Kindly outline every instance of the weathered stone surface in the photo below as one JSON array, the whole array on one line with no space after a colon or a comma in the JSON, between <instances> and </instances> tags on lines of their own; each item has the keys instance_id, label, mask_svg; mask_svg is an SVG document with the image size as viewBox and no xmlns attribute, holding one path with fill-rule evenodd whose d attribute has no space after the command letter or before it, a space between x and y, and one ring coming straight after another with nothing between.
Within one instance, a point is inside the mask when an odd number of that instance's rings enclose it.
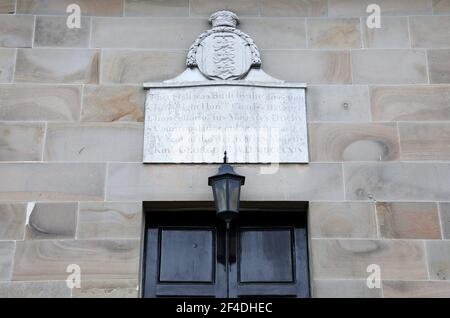
<instances>
[{"instance_id":1,"label":"weathered stone surface","mask_svg":"<svg viewBox=\"0 0 450 318\"><path fill-rule=\"evenodd\" d=\"M71 0L17 0L17 13L37 14L44 15L66 15L66 8L75 1ZM122 16L123 12L123 0L77 0L76 3L80 6L83 17L92 15L99 16Z\"/></svg>"},{"instance_id":2,"label":"weathered stone surface","mask_svg":"<svg viewBox=\"0 0 450 318\"><path fill-rule=\"evenodd\" d=\"M105 164L95 163L88 164L82 163L1 163L0 169L0 201L81 201L85 200L96 201L104 199Z\"/></svg>"},{"instance_id":3,"label":"weathered stone surface","mask_svg":"<svg viewBox=\"0 0 450 318\"><path fill-rule=\"evenodd\" d=\"M150 16L155 17L170 16L168 17L177 16L189 16L189 0L124 0L124 16Z\"/></svg>"},{"instance_id":4,"label":"weathered stone surface","mask_svg":"<svg viewBox=\"0 0 450 318\"><path fill-rule=\"evenodd\" d=\"M75 121L79 119L81 100L81 86L71 85L48 85L9 84L5 85L0 85L0 120L7 121Z\"/></svg>"},{"instance_id":5,"label":"weathered stone surface","mask_svg":"<svg viewBox=\"0 0 450 318\"><path fill-rule=\"evenodd\" d=\"M13 262L15 247L15 242L13 241L0 241L0 281L7 281L11 280L11 278Z\"/></svg>"},{"instance_id":6,"label":"weathered stone surface","mask_svg":"<svg viewBox=\"0 0 450 318\"><path fill-rule=\"evenodd\" d=\"M0 125L0 161L42 161L42 155L45 130L45 124L41 123L10 123L2 122Z\"/></svg>"},{"instance_id":7,"label":"weathered stone surface","mask_svg":"<svg viewBox=\"0 0 450 318\"><path fill-rule=\"evenodd\" d=\"M354 48L361 48L360 18L334 19L326 19L321 18L317 19L307 19L308 41L308 47L313 48L331 48L335 49Z\"/></svg>"},{"instance_id":8,"label":"weathered stone surface","mask_svg":"<svg viewBox=\"0 0 450 318\"><path fill-rule=\"evenodd\" d=\"M428 50L428 58L430 82L433 83L450 83L450 49L445 50L444 49L440 50Z\"/></svg>"},{"instance_id":9,"label":"weathered stone surface","mask_svg":"<svg viewBox=\"0 0 450 318\"><path fill-rule=\"evenodd\" d=\"M142 219L143 211L141 202L103 202L101 203L80 203L77 233L77 239L95 239L93 238L104 239L129 238L140 239L142 227Z\"/></svg>"},{"instance_id":10,"label":"weathered stone surface","mask_svg":"<svg viewBox=\"0 0 450 318\"><path fill-rule=\"evenodd\" d=\"M89 47L90 25L90 18L84 17L81 18L81 28L75 28L71 29L67 27L67 16L36 16L36 25L34 41L34 47L76 47L78 48Z\"/></svg>"},{"instance_id":11,"label":"weathered stone surface","mask_svg":"<svg viewBox=\"0 0 450 318\"><path fill-rule=\"evenodd\" d=\"M7 240L22 240L24 236L25 225L26 211L26 204L19 203L15 204L2 203L0 206L0 241Z\"/></svg>"},{"instance_id":12,"label":"weathered stone surface","mask_svg":"<svg viewBox=\"0 0 450 318\"><path fill-rule=\"evenodd\" d=\"M365 48L410 48L410 43L408 25L408 17L384 17L382 13L381 22L381 28L368 28L366 21L363 17L361 25L363 32L363 42Z\"/></svg>"},{"instance_id":13,"label":"weathered stone surface","mask_svg":"<svg viewBox=\"0 0 450 318\"><path fill-rule=\"evenodd\" d=\"M139 240L40 240L18 241L14 261L13 280L23 281L36 280L34 281L67 279L66 269L69 264L78 264L82 270L83 280L96 279L125 279L136 278L138 272L139 256Z\"/></svg>"},{"instance_id":14,"label":"weathered stone surface","mask_svg":"<svg viewBox=\"0 0 450 318\"><path fill-rule=\"evenodd\" d=\"M401 156L402 160L450 160L450 123L399 123L399 127L401 147Z\"/></svg>"},{"instance_id":15,"label":"weathered stone surface","mask_svg":"<svg viewBox=\"0 0 450 318\"><path fill-rule=\"evenodd\" d=\"M447 15L445 14L450 14L450 0L433 0L433 13L436 14L442 14Z\"/></svg>"},{"instance_id":16,"label":"weathered stone surface","mask_svg":"<svg viewBox=\"0 0 450 318\"><path fill-rule=\"evenodd\" d=\"M83 281L82 285L80 289L74 289L72 297L77 298L137 298L139 294L137 287L138 283L137 279L125 280L127 279L115 279L113 280L93 280Z\"/></svg>"},{"instance_id":17,"label":"weathered stone surface","mask_svg":"<svg viewBox=\"0 0 450 318\"><path fill-rule=\"evenodd\" d=\"M108 170L107 201L132 200L136 201L155 200L170 200L207 201L211 200L211 190L205 181L211 175L215 174L217 170L217 165L160 165L156 170L154 165L147 165L128 163L110 163ZM235 165L237 173L247 176L245 188L242 189L241 199L250 201L273 200L342 200L343 196L341 168L341 164L319 164L301 165L293 164L288 166L252 165Z\"/></svg>"},{"instance_id":18,"label":"weathered stone surface","mask_svg":"<svg viewBox=\"0 0 450 318\"><path fill-rule=\"evenodd\" d=\"M116 123L112 124L104 123L92 123L70 124L48 123L44 156L45 161L67 161L90 162L115 161L132 162L142 162L143 132L143 123Z\"/></svg>"},{"instance_id":19,"label":"weathered stone surface","mask_svg":"<svg viewBox=\"0 0 450 318\"><path fill-rule=\"evenodd\" d=\"M262 59L264 62L264 69L271 75L282 79L289 82L305 82L309 84L348 84L352 82L351 77L350 56L349 52L343 51L314 50L293 51L271 50L262 52Z\"/></svg>"},{"instance_id":20,"label":"weathered stone surface","mask_svg":"<svg viewBox=\"0 0 450 318\"><path fill-rule=\"evenodd\" d=\"M92 24L92 47L103 48L146 48L167 49L186 49L190 46L197 36L203 32L207 26L205 19L189 18L133 18L121 18L119 24L116 18L94 18Z\"/></svg>"},{"instance_id":21,"label":"weathered stone surface","mask_svg":"<svg viewBox=\"0 0 450 318\"><path fill-rule=\"evenodd\" d=\"M376 206L377 212L378 222L380 230L380 234L382 238L402 239L440 239L441 235L437 205L434 203L417 202L413 203L398 202L394 203L377 202Z\"/></svg>"},{"instance_id":22,"label":"weathered stone surface","mask_svg":"<svg viewBox=\"0 0 450 318\"><path fill-rule=\"evenodd\" d=\"M450 241L447 240L443 241L427 241L426 244L428 259L428 265L429 269L430 279L435 280L450 280Z\"/></svg>"},{"instance_id":23,"label":"weathered stone surface","mask_svg":"<svg viewBox=\"0 0 450 318\"><path fill-rule=\"evenodd\" d=\"M77 221L78 207L78 203L37 203L31 213L27 227L26 235L26 239L75 239L75 234Z\"/></svg>"},{"instance_id":24,"label":"weathered stone surface","mask_svg":"<svg viewBox=\"0 0 450 318\"><path fill-rule=\"evenodd\" d=\"M34 23L34 16L8 15L2 15L0 18L0 47L31 47L32 43Z\"/></svg>"},{"instance_id":25,"label":"weathered stone surface","mask_svg":"<svg viewBox=\"0 0 450 318\"><path fill-rule=\"evenodd\" d=\"M436 86L379 86L370 88L372 119L375 121L421 121L450 120L450 86Z\"/></svg>"},{"instance_id":26,"label":"weathered stone surface","mask_svg":"<svg viewBox=\"0 0 450 318\"><path fill-rule=\"evenodd\" d=\"M103 122L126 121L133 121L142 122L144 118L145 90L139 86L85 86L84 91L83 108L81 116L81 121Z\"/></svg>"},{"instance_id":27,"label":"weathered stone surface","mask_svg":"<svg viewBox=\"0 0 450 318\"><path fill-rule=\"evenodd\" d=\"M261 12L261 16L327 16L327 0L307 0L303 1L289 0L280 0L276 1L268 0L260 0Z\"/></svg>"},{"instance_id":28,"label":"weathered stone surface","mask_svg":"<svg viewBox=\"0 0 450 318\"><path fill-rule=\"evenodd\" d=\"M377 238L377 229L374 205L371 203L345 202L310 202L309 207L309 213L311 237L314 238L328 237L337 238Z\"/></svg>"},{"instance_id":29,"label":"weathered stone surface","mask_svg":"<svg viewBox=\"0 0 450 318\"><path fill-rule=\"evenodd\" d=\"M212 167L196 165L170 165L158 166L158 169L154 169L150 165L113 163L109 165L108 174L107 192L108 194L107 201L136 200L134 201L155 200L165 200L172 196L172 200L177 200L182 198L192 200L210 200L210 190L204 180L216 170ZM184 175L183 179L178 177ZM177 189L173 190L174 185ZM174 195L178 196L175 199Z\"/></svg>"},{"instance_id":30,"label":"weathered stone surface","mask_svg":"<svg viewBox=\"0 0 450 318\"><path fill-rule=\"evenodd\" d=\"M5 14L10 14L15 13L15 0L4 0L0 2L0 13Z\"/></svg>"},{"instance_id":31,"label":"weathered stone surface","mask_svg":"<svg viewBox=\"0 0 450 318\"><path fill-rule=\"evenodd\" d=\"M169 79L176 76L185 70L185 64L186 52L182 51L140 51L118 50L105 50L102 55L101 72L101 80L102 84L120 83L123 84L141 84L148 81L157 82Z\"/></svg>"},{"instance_id":32,"label":"weathered stone surface","mask_svg":"<svg viewBox=\"0 0 450 318\"><path fill-rule=\"evenodd\" d=\"M399 15L414 15L431 14L432 10L431 1L427 0L377 0L376 4L380 5L382 12L382 16ZM367 17L368 13L366 11L368 5L374 3L372 0L329 0L329 16L360 16Z\"/></svg>"},{"instance_id":33,"label":"weathered stone surface","mask_svg":"<svg viewBox=\"0 0 450 318\"><path fill-rule=\"evenodd\" d=\"M229 0L225 1L221 0L190 0L190 12L191 16L205 16L209 17L213 12L221 10L227 10L231 11L235 13L240 17L251 16L259 16L259 0Z\"/></svg>"},{"instance_id":34,"label":"weathered stone surface","mask_svg":"<svg viewBox=\"0 0 450 318\"><path fill-rule=\"evenodd\" d=\"M353 82L363 84L409 84L428 83L426 67L426 52L421 50L391 49L389 50L356 50L352 51L352 64Z\"/></svg>"},{"instance_id":35,"label":"weathered stone surface","mask_svg":"<svg viewBox=\"0 0 450 318\"><path fill-rule=\"evenodd\" d=\"M397 160L399 156L399 146L398 141L397 128L395 124L351 124L315 123L308 126L308 131L310 143L310 153L311 161L384 161Z\"/></svg>"},{"instance_id":36,"label":"weathered stone surface","mask_svg":"<svg viewBox=\"0 0 450 318\"><path fill-rule=\"evenodd\" d=\"M366 280L313 280L312 284L313 286L314 297L317 298L382 298L381 289L376 288L370 289L367 286Z\"/></svg>"},{"instance_id":37,"label":"weathered stone surface","mask_svg":"<svg viewBox=\"0 0 450 318\"><path fill-rule=\"evenodd\" d=\"M334 240L312 239L312 250L313 272L316 279L335 279L354 278L367 279L367 267L371 264L378 264L382 269L382 275L383 279L419 280L427 278L427 272L424 245L422 241L406 240L368 240L348 239Z\"/></svg>"},{"instance_id":38,"label":"weathered stone surface","mask_svg":"<svg viewBox=\"0 0 450 318\"><path fill-rule=\"evenodd\" d=\"M444 239L450 239L450 203L440 203L440 217L442 229L442 234Z\"/></svg>"},{"instance_id":39,"label":"weathered stone surface","mask_svg":"<svg viewBox=\"0 0 450 318\"><path fill-rule=\"evenodd\" d=\"M4 282L0 283L0 297L3 298L71 298L71 290L67 286L66 280L63 281L34 282Z\"/></svg>"},{"instance_id":40,"label":"weathered stone surface","mask_svg":"<svg viewBox=\"0 0 450 318\"><path fill-rule=\"evenodd\" d=\"M450 298L450 282L428 281L383 281L382 284L384 297L389 298Z\"/></svg>"},{"instance_id":41,"label":"weathered stone surface","mask_svg":"<svg viewBox=\"0 0 450 318\"><path fill-rule=\"evenodd\" d=\"M18 52L15 79L18 82L33 82L56 83L69 83L92 84L98 83L98 51L78 49L77 50L63 49L19 49Z\"/></svg>"},{"instance_id":42,"label":"weathered stone surface","mask_svg":"<svg viewBox=\"0 0 450 318\"><path fill-rule=\"evenodd\" d=\"M251 36L260 49L289 49L306 48L306 39L305 18L261 18L259 19L245 19L245 23L242 24L241 30Z\"/></svg>"},{"instance_id":43,"label":"weathered stone surface","mask_svg":"<svg viewBox=\"0 0 450 318\"><path fill-rule=\"evenodd\" d=\"M12 82L14 70L16 55L16 49L8 48L0 48L0 83L7 83Z\"/></svg>"},{"instance_id":44,"label":"weathered stone surface","mask_svg":"<svg viewBox=\"0 0 450 318\"><path fill-rule=\"evenodd\" d=\"M340 86L327 86L308 86L307 91L307 102L308 122L320 121L343 122L368 122L370 119L370 112L368 88L365 86L352 85Z\"/></svg>"},{"instance_id":45,"label":"weathered stone surface","mask_svg":"<svg viewBox=\"0 0 450 318\"><path fill-rule=\"evenodd\" d=\"M410 22L411 42L412 47L423 48L450 48L450 16L417 16L408 18Z\"/></svg>"},{"instance_id":46,"label":"weathered stone surface","mask_svg":"<svg viewBox=\"0 0 450 318\"><path fill-rule=\"evenodd\" d=\"M364 200L391 201L420 201L424 200L431 201L447 200L450 196L450 164L444 163L346 163L344 166L344 172L346 188L346 200Z\"/></svg>"}]
</instances>

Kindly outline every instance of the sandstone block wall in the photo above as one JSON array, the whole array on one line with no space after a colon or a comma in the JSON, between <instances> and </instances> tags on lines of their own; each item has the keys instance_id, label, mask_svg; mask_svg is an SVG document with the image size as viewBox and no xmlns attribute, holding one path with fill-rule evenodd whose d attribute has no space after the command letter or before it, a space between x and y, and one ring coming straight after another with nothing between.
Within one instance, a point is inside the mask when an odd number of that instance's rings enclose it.
<instances>
[{"instance_id":1,"label":"sandstone block wall","mask_svg":"<svg viewBox=\"0 0 450 318\"><path fill-rule=\"evenodd\" d=\"M270 74L290 82L308 83L307 100L311 161L310 165L282 165L275 175L262 175L257 165L239 165L237 171L247 176L242 200L279 200L310 201L311 283L314 297L373 297L450 296L450 0L442 0L66 0L0 0L0 296L75 297L137 296L142 215L141 202L147 200L211 200L211 195L205 179L215 172L216 166L141 165L144 93L140 86L143 81L159 81L173 77L184 69L186 50L199 34L208 28L207 18L214 10L229 9L239 14L242 30L251 35L261 50L264 69ZM82 267L82 288L71 291L65 286L66 266L73 262ZM65 25L67 5L74 2L82 6L82 29L69 30ZM382 289L367 289L365 283L367 264L381 265ZM368 29L365 23L369 3L378 3L382 10L382 29ZM27 209L34 209L27 226Z\"/></svg>"}]
</instances>

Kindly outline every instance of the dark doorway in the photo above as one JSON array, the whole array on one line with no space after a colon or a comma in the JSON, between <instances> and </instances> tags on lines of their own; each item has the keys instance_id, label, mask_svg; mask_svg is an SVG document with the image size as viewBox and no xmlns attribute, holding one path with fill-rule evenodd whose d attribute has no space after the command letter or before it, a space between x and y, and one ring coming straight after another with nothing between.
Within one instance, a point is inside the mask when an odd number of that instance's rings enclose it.
<instances>
[{"instance_id":1,"label":"dark doorway","mask_svg":"<svg viewBox=\"0 0 450 318\"><path fill-rule=\"evenodd\" d=\"M284 210L253 208L243 209L238 217L227 231L225 223L217 218L213 209L203 207L198 209L151 209L146 212L143 274L143 297L229 297L233 298L250 296L259 297L309 297L308 251L306 225L306 211L296 210Z\"/></svg>"}]
</instances>

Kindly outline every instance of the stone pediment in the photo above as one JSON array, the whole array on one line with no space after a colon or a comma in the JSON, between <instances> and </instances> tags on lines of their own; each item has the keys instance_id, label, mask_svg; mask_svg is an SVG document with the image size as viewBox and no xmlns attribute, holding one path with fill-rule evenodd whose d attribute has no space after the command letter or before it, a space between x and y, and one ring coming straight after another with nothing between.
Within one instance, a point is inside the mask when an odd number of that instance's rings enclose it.
<instances>
[{"instance_id":1,"label":"stone pediment","mask_svg":"<svg viewBox=\"0 0 450 318\"><path fill-rule=\"evenodd\" d=\"M177 77L164 81L165 83L176 82L208 81L241 80L256 82L266 82L279 83L284 81L275 78L265 73L261 68L262 64L260 53L258 47L250 36L238 29L239 19L237 15L229 11L219 11L212 14L209 21L213 27L198 36L189 49L186 60L187 69ZM154 83L144 83L144 87L151 87Z\"/></svg>"}]
</instances>

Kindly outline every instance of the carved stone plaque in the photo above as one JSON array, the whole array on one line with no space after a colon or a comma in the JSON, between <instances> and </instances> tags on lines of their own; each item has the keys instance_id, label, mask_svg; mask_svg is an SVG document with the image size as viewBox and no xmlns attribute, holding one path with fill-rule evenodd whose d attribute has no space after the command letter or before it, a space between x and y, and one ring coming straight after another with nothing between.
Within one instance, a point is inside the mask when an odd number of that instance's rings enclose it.
<instances>
[{"instance_id":1,"label":"carved stone plaque","mask_svg":"<svg viewBox=\"0 0 450 318\"><path fill-rule=\"evenodd\" d=\"M145 110L144 154L143 162L148 163L220 163L226 150L230 163L308 163L308 151L306 117L305 84L289 84L268 75L261 68L261 60L258 48L249 35L237 29L239 19L234 13L227 11L218 11L210 16L212 28L202 33L190 47L186 61L187 69L176 78L159 83L145 83L144 87L148 89Z\"/></svg>"},{"instance_id":2,"label":"carved stone plaque","mask_svg":"<svg viewBox=\"0 0 450 318\"><path fill-rule=\"evenodd\" d=\"M144 162L153 163L218 163L222 161L223 153L226 149L230 163L308 163L308 157L305 103L305 89L294 85L280 84L271 86L242 82L213 82L215 86L207 83L171 85L169 84L150 87L147 97L145 116Z\"/></svg>"}]
</instances>

